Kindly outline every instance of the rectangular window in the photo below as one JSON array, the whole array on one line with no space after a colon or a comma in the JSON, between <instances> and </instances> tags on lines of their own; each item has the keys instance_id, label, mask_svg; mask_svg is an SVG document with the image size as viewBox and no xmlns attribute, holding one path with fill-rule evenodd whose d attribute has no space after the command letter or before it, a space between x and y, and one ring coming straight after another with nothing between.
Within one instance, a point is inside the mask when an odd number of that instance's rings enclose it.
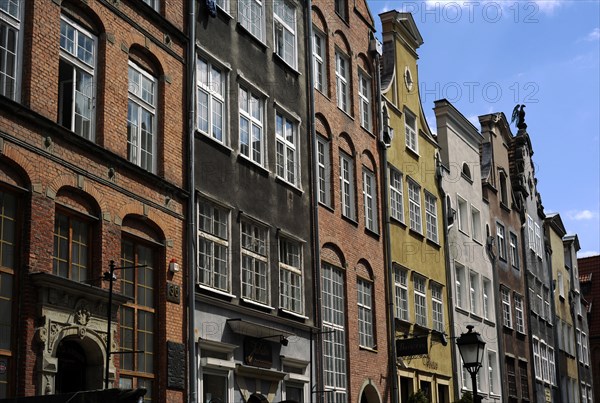
<instances>
[{"instance_id":1,"label":"rectangular window","mask_svg":"<svg viewBox=\"0 0 600 403\"><path fill-rule=\"evenodd\" d=\"M359 110L361 125L364 128L369 131L371 131L371 82L369 77L363 72L359 71L358 75L359 87Z\"/></svg>"},{"instance_id":2,"label":"rectangular window","mask_svg":"<svg viewBox=\"0 0 600 403\"><path fill-rule=\"evenodd\" d=\"M225 97L227 93L226 88L226 74L219 68L201 57L197 59L197 122L198 130L220 142L225 144L226 105L227 105Z\"/></svg>"},{"instance_id":3,"label":"rectangular window","mask_svg":"<svg viewBox=\"0 0 600 403\"><path fill-rule=\"evenodd\" d=\"M528 385L529 380L528 367L527 362L523 361L519 361L519 373L520 379L521 395L522 399L526 399L529 400L529 383Z\"/></svg>"},{"instance_id":4,"label":"rectangular window","mask_svg":"<svg viewBox=\"0 0 600 403\"><path fill-rule=\"evenodd\" d=\"M389 169L390 185L390 213L391 217L396 219L400 221L400 222L404 222L403 199L403 187L402 174L396 170L390 167Z\"/></svg>"},{"instance_id":5,"label":"rectangular window","mask_svg":"<svg viewBox=\"0 0 600 403\"><path fill-rule=\"evenodd\" d=\"M497 360L496 353L492 351L488 351L487 358L488 356L488 371L489 393L492 394L499 394L499 390L497 376Z\"/></svg>"},{"instance_id":6,"label":"rectangular window","mask_svg":"<svg viewBox=\"0 0 600 403\"><path fill-rule=\"evenodd\" d=\"M372 283L360 278L357 281L357 292L358 316L359 338L359 345L362 346L371 348L375 345L374 341L373 326L372 301Z\"/></svg>"},{"instance_id":7,"label":"rectangular window","mask_svg":"<svg viewBox=\"0 0 600 403\"><path fill-rule=\"evenodd\" d=\"M543 245L541 237L541 232L540 227L536 222L535 225L535 229L536 249L536 253L540 258L543 254Z\"/></svg>"},{"instance_id":8,"label":"rectangular window","mask_svg":"<svg viewBox=\"0 0 600 403\"><path fill-rule=\"evenodd\" d=\"M544 342L540 342L540 349L542 365L542 372L543 380L545 381L549 381L549 366L548 355L547 346Z\"/></svg>"},{"instance_id":9,"label":"rectangular window","mask_svg":"<svg viewBox=\"0 0 600 403\"><path fill-rule=\"evenodd\" d=\"M550 290L544 287L543 291L544 295L544 301L545 317L547 321L551 324L552 324L552 318L550 300Z\"/></svg>"},{"instance_id":10,"label":"rectangular window","mask_svg":"<svg viewBox=\"0 0 600 403\"><path fill-rule=\"evenodd\" d=\"M395 290L396 312L396 317L402 320L407 321L409 320L408 299L408 283L407 285L408 272L405 270L399 268L395 268Z\"/></svg>"},{"instance_id":11,"label":"rectangular window","mask_svg":"<svg viewBox=\"0 0 600 403\"><path fill-rule=\"evenodd\" d=\"M466 289L467 285L465 275L465 270L464 266L455 263L455 274L456 296L456 302L458 307L462 308L466 308L467 301L466 298Z\"/></svg>"},{"instance_id":12,"label":"rectangular window","mask_svg":"<svg viewBox=\"0 0 600 403\"><path fill-rule=\"evenodd\" d=\"M129 62L128 78L129 80L129 93L127 123L128 133L128 155L129 161L152 173L156 171L156 147L157 142L156 135L156 79L138 67L135 63Z\"/></svg>"},{"instance_id":13,"label":"rectangular window","mask_svg":"<svg viewBox=\"0 0 600 403\"><path fill-rule=\"evenodd\" d=\"M147 245L134 240L123 239L121 243L121 267L136 267L136 268L121 271L121 289L123 294L134 300L122 306L120 314L120 351L124 352L121 356L121 376L130 377L133 388L146 387L148 392L152 397L156 340L154 336L155 326L155 267L154 251Z\"/></svg>"},{"instance_id":14,"label":"rectangular window","mask_svg":"<svg viewBox=\"0 0 600 403\"><path fill-rule=\"evenodd\" d=\"M482 229L481 224L481 215L479 210L472 206L471 207L471 215L472 231L472 235L473 239L477 241L481 241L482 239L481 233Z\"/></svg>"},{"instance_id":15,"label":"rectangular window","mask_svg":"<svg viewBox=\"0 0 600 403\"><path fill-rule=\"evenodd\" d=\"M377 211L376 194L375 175L369 170L363 167L363 197L365 221L366 228L377 233L378 229L378 220Z\"/></svg>"},{"instance_id":16,"label":"rectangular window","mask_svg":"<svg viewBox=\"0 0 600 403\"><path fill-rule=\"evenodd\" d=\"M346 14L347 0L334 0L335 2L335 12L344 20L346 20Z\"/></svg>"},{"instance_id":17,"label":"rectangular window","mask_svg":"<svg viewBox=\"0 0 600 403\"><path fill-rule=\"evenodd\" d=\"M537 311L539 316L543 319L545 318L545 313L543 299L542 293L543 293L542 287L541 283L537 283L536 287L536 291Z\"/></svg>"},{"instance_id":18,"label":"rectangular window","mask_svg":"<svg viewBox=\"0 0 600 403\"><path fill-rule=\"evenodd\" d=\"M527 220L529 248L534 251L536 250L535 245L535 234L534 229L533 218L527 214Z\"/></svg>"},{"instance_id":19,"label":"rectangular window","mask_svg":"<svg viewBox=\"0 0 600 403\"><path fill-rule=\"evenodd\" d=\"M442 286L435 284L431 284L432 300L433 325L433 329L440 332L444 332L443 305Z\"/></svg>"},{"instance_id":20,"label":"rectangular window","mask_svg":"<svg viewBox=\"0 0 600 403\"><path fill-rule=\"evenodd\" d=\"M203 401L208 402L214 401L221 402L225 402L229 401L229 377L227 372L216 371L203 369L202 374L202 389Z\"/></svg>"},{"instance_id":21,"label":"rectangular window","mask_svg":"<svg viewBox=\"0 0 600 403\"><path fill-rule=\"evenodd\" d=\"M0 1L0 94L16 101L17 96L19 67L19 54L18 54L21 29L21 20L20 11L21 5L20 0L11 0L7 1Z\"/></svg>"},{"instance_id":22,"label":"rectangular window","mask_svg":"<svg viewBox=\"0 0 600 403\"><path fill-rule=\"evenodd\" d=\"M425 278L414 274L414 291L415 311L415 315L416 323L421 326L427 327L427 310Z\"/></svg>"},{"instance_id":23,"label":"rectangular window","mask_svg":"<svg viewBox=\"0 0 600 403\"><path fill-rule=\"evenodd\" d=\"M347 217L354 220L355 218L355 210L354 183L354 161L349 155L341 151L340 152L340 196L342 208L342 214Z\"/></svg>"},{"instance_id":24,"label":"rectangular window","mask_svg":"<svg viewBox=\"0 0 600 403\"><path fill-rule=\"evenodd\" d=\"M483 310L484 318L489 320L493 320L494 315L493 314L493 305L492 290L492 286L490 280L483 278Z\"/></svg>"},{"instance_id":25,"label":"rectangular window","mask_svg":"<svg viewBox=\"0 0 600 403\"><path fill-rule=\"evenodd\" d=\"M88 269L90 258L90 233L88 224L80 219L67 215L57 211L55 219L54 236L53 263L53 271L56 275L79 282L84 282L87 280Z\"/></svg>"},{"instance_id":26,"label":"rectangular window","mask_svg":"<svg viewBox=\"0 0 600 403\"><path fill-rule=\"evenodd\" d=\"M503 317L503 325L509 328L512 328L512 318L510 294L508 290L502 287L501 292L502 303Z\"/></svg>"},{"instance_id":27,"label":"rectangular window","mask_svg":"<svg viewBox=\"0 0 600 403\"><path fill-rule=\"evenodd\" d=\"M64 16L61 16L60 27L59 93L59 124L89 140L94 140L94 114L95 90L96 37L82 27ZM1 38L0 43L4 42L4 38Z\"/></svg>"},{"instance_id":28,"label":"rectangular window","mask_svg":"<svg viewBox=\"0 0 600 403\"><path fill-rule=\"evenodd\" d=\"M515 359L507 357L506 360L507 377L508 389L509 396L516 397L517 395L516 373L515 368Z\"/></svg>"},{"instance_id":29,"label":"rectangular window","mask_svg":"<svg viewBox=\"0 0 600 403\"><path fill-rule=\"evenodd\" d=\"M413 151L413 152L418 153L418 145L417 130L416 117L411 113L405 110L405 141L406 147Z\"/></svg>"},{"instance_id":30,"label":"rectangular window","mask_svg":"<svg viewBox=\"0 0 600 403\"><path fill-rule=\"evenodd\" d=\"M530 303L529 305L530 309L533 313L537 313L537 300L536 295L534 289L530 287L528 290L529 294L529 299Z\"/></svg>"},{"instance_id":31,"label":"rectangular window","mask_svg":"<svg viewBox=\"0 0 600 403\"><path fill-rule=\"evenodd\" d=\"M320 32L313 25L313 63L314 85L316 89L322 92L326 91L326 79L325 58L325 54L326 44L325 35Z\"/></svg>"},{"instance_id":32,"label":"rectangular window","mask_svg":"<svg viewBox=\"0 0 600 403\"><path fill-rule=\"evenodd\" d=\"M554 349L550 347L548 347L548 352L549 372L549 382L554 385L556 384L556 378L555 380L556 371L554 355Z\"/></svg>"},{"instance_id":33,"label":"rectangular window","mask_svg":"<svg viewBox=\"0 0 600 403\"><path fill-rule=\"evenodd\" d=\"M542 363L540 353L540 344L538 340L539 339L533 338L533 347L534 361L535 377L538 379L542 379Z\"/></svg>"},{"instance_id":34,"label":"rectangular window","mask_svg":"<svg viewBox=\"0 0 600 403\"><path fill-rule=\"evenodd\" d=\"M239 89L239 101L240 119L239 123L240 153L252 161L260 165L264 165L265 161L264 154L264 137L263 133L264 111L264 99L241 87Z\"/></svg>"},{"instance_id":35,"label":"rectangular window","mask_svg":"<svg viewBox=\"0 0 600 403\"><path fill-rule=\"evenodd\" d=\"M436 208L437 199L432 195L425 191L426 223L426 230L427 238L436 243L438 242L437 214L437 206Z\"/></svg>"},{"instance_id":36,"label":"rectangular window","mask_svg":"<svg viewBox=\"0 0 600 403\"><path fill-rule=\"evenodd\" d=\"M510 259L511 263L514 268L519 269L518 243L517 236L512 232L509 233L510 239Z\"/></svg>"},{"instance_id":37,"label":"rectangular window","mask_svg":"<svg viewBox=\"0 0 600 403\"><path fill-rule=\"evenodd\" d=\"M564 299L565 298L564 291L564 282L562 272L559 271L557 276L558 278L557 285L559 293L559 296Z\"/></svg>"},{"instance_id":38,"label":"rectangular window","mask_svg":"<svg viewBox=\"0 0 600 403\"><path fill-rule=\"evenodd\" d=\"M506 245L505 230L504 226L498 223L497 224L497 240L498 254L500 259L506 261L507 256L506 255L507 251L506 250Z\"/></svg>"},{"instance_id":39,"label":"rectangular window","mask_svg":"<svg viewBox=\"0 0 600 403\"><path fill-rule=\"evenodd\" d=\"M155 10L158 10L159 4L159 0L141 0L145 3L151 7Z\"/></svg>"},{"instance_id":40,"label":"rectangular window","mask_svg":"<svg viewBox=\"0 0 600 403\"><path fill-rule=\"evenodd\" d=\"M420 194L420 187L417 183L410 179L408 181L409 205L409 210L410 228L418 233L422 233L421 209Z\"/></svg>"},{"instance_id":41,"label":"rectangular window","mask_svg":"<svg viewBox=\"0 0 600 403\"><path fill-rule=\"evenodd\" d=\"M242 297L259 303L268 304L268 262L267 233L266 229L248 221L242 221L241 226L242 280Z\"/></svg>"},{"instance_id":42,"label":"rectangular window","mask_svg":"<svg viewBox=\"0 0 600 403\"><path fill-rule=\"evenodd\" d=\"M523 307L523 299L520 295L514 294L515 305L516 327L517 331L523 334L525 334L525 327Z\"/></svg>"},{"instance_id":43,"label":"rectangular window","mask_svg":"<svg viewBox=\"0 0 600 403\"><path fill-rule=\"evenodd\" d=\"M589 365L588 350L588 342L586 333L582 332L581 331L581 335L582 355L583 362L585 365Z\"/></svg>"},{"instance_id":44,"label":"rectangular window","mask_svg":"<svg viewBox=\"0 0 600 403\"><path fill-rule=\"evenodd\" d=\"M255 37L262 41L263 39L263 3L258 0L239 0L238 5L238 15L239 23Z\"/></svg>"},{"instance_id":45,"label":"rectangular window","mask_svg":"<svg viewBox=\"0 0 600 403\"><path fill-rule=\"evenodd\" d=\"M469 232L468 213L468 202L459 196L457 196L457 200L458 210L457 208L459 229L466 234L470 233Z\"/></svg>"},{"instance_id":46,"label":"rectangular window","mask_svg":"<svg viewBox=\"0 0 600 403\"><path fill-rule=\"evenodd\" d=\"M328 264L324 263L322 269L323 350L323 358L324 386L330 402L345 402L347 395L346 357L345 336L345 309L344 276L343 271Z\"/></svg>"},{"instance_id":47,"label":"rectangular window","mask_svg":"<svg viewBox=\"0 0 600 403\"><path fill-rule=\"evenodd\" d=\"M279 56L289 65L295 69L297 67L296 44L296 8L285 0L283 0L273 2L274 24L274 39L275 53Z\"/></svg>"},{"instance_id":48,"label":"rectangular window","mask_svg":"<svg viewBox=\"0 0 600 403\"><path fill-rule=\"evenodd\" d=\"M322 137L317 136L317 181L319 202L330 207L331 203L331 173L330 150L330 142Z\"/></svg>"},{"instance_id":49,"label":"rectangular window","mask_svg":"<svg viewBox=\"0 0 600 403\"><path fill-rule=\"evenodd\" d=\"M229 244L229 212L226 210L204 201L198 201L198 282L202 285L226 292L229 292L229 266L228 262Z\"/></svg>"},{"instance_id":50,"label":"rectangular window","mask_svg":"<svg viewBox=\"0 0 600 403\"><path fill-rule=\"evenodd\" d=\"M276 117L276 162L277 176L294 185L298 185L298 167L299 163L298 150L297 124L286 117L277 112Z\"/></svg>"},{"instance_id":51,"label":"rectangular window","mask_svg":"<svg viewBox=\"0 0 600 403\"><path fill-rule=\"evenodd\" d=\"M479 308L479 278L477 273L471 271L469 276L470 290L470 306L472 314L478 314Z\"/></svg>"},{"instance_id":52,"label":"rectangular window","mask_svg":"<svg viewBox=\"0 0 600 403\"><path fill-rule=\"evenodd\" d=\"M341 53L335 52L336 68L336 77L337 99L337 106L345 112L349 113L350 109L349 98L349 61L347 57L340 54Z\"/></svg>"},{"instance_id":53,"label":"rectangular window","mask_svg":"<svg viewBox=\"0 0 600 403\"><path fill-rule=\"evenodd\" d=\"M280 280L280 308L299 314L303 314L304 310L303 301L303 287L302 264L302 248L300 244L287 239L281 238L279 241L279 258Z\"/></svg>"}]
</instances>

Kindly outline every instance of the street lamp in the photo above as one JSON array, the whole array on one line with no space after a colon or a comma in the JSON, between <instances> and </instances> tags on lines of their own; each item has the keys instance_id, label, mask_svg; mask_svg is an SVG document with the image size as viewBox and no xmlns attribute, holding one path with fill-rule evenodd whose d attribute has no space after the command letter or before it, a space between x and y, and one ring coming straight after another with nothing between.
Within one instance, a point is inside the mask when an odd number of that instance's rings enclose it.
<instances>
[{"instance_id":1,"label":"street lamp","mask_svg":"<svg viewBox=\"0 0 600 403\"><path fill-rule=\"evenodd\" d=\"M467 325L468 332L461 334L456 343L459 349L465 369L468 371L471 376L473 392L473 403L479 403L479 397L477 394L476 375L482 365L483 356L485 347L485 343L478 332L473 332L473 325Z\"/></svg>"}]
</instances>

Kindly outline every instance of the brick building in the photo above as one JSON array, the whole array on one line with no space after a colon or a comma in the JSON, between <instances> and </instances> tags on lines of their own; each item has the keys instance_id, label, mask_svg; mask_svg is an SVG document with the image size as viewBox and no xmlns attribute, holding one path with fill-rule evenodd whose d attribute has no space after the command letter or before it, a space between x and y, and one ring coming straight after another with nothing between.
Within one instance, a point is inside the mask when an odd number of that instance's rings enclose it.
<instances>
[{"instance_id":1,"label":"brick building","mask_svg":"<svg viewBox=\"0 0 600 403\"><path fill-rule=\"evenodd\" d=\"M597 396L600 391L600 310L600 255L593 256L577 259L577 264L579 271L580 287L581 293L585 300L584 308L586 313L589 326L589 346L588 350L591 375L593 382L592 388L588 388L587 395L589 401L593 401L592 397Z\"/></svg>"},{"instance_id":2,"label":"brick building","mask_svg":"<svg viewBox=\"0 0 600 403\"><path fill-rule=\"evenodd\" d=\"M320 378L315 401L341 402L346 401L379 402L388 401L390 376L388 370L388 341L386 321L386 271L383 251L382 186L380 155L378 147L378 117L376 103L378 67L368 47L374 30L374 21L366 2L315 0L312 9L313 66L316 144L316 163L318 214L318 232L320 264L315 267L315 277L319 279L318 320L321 329L315 349Z\"/></svg>"},{"instance_id":3,"label":"brick building","mask_svg":"<svg viewBox=\"0 0 600 403\"><path fill-rule=\"evenodd\" d=\"M0 378L0 398L49 394L103 388L107 337L108 283L101 278L113 260L117 267L135 267L117 271L110 332L112 349L118 353L110 356L109 384L126 388L147 388L146 399L158 401L184 401L185 365L178 371L165 364L169 354L184 350L185 306L180 295L183 273L169 270L169 262L184 260L183 237L186 200L184 150L184 11L181 1L38 1L11 0L0 2L0 30L2 34L0 74L0 283L2 287L2 309L0 339L0 360L5 368Z\"/></svg>"}]
</instances>

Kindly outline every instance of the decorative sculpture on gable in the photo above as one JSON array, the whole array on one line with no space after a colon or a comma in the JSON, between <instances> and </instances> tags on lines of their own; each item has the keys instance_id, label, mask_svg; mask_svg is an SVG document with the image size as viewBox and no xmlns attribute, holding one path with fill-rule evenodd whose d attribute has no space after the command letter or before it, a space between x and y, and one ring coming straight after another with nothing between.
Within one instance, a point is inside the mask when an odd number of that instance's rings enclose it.
<instances>
[{"instance_id":1,"label":"decorative sculpture on gable","mask_svg":"<svg viewBox=\"0 0 600 403\"><path fill-rule=\"evenodd\" d=\"M525 122L525 112L524 108L527 106L523 104L519 105L518 103L514 108L512 113L511 124L516 121L516 125L518 129L523 130L527 128L527 124Z\"/></svg>"}]
</instances>

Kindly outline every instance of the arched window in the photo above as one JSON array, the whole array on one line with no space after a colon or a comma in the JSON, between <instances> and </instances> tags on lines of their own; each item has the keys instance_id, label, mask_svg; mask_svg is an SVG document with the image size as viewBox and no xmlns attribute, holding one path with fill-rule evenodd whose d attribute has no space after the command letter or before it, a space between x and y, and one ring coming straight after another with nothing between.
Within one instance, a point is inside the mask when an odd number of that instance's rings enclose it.
<instances>
[{"instance_id":1,"label":"arched window","mask_svg":"<svg viewBox=\"0 0 600 403\"><path fill-rule=\"evenodd\" d=\"M462 174L467 178L470 180L472 180L470 169L467 163L463 163L462 170Z\"/></svg>"}]
</instances>

